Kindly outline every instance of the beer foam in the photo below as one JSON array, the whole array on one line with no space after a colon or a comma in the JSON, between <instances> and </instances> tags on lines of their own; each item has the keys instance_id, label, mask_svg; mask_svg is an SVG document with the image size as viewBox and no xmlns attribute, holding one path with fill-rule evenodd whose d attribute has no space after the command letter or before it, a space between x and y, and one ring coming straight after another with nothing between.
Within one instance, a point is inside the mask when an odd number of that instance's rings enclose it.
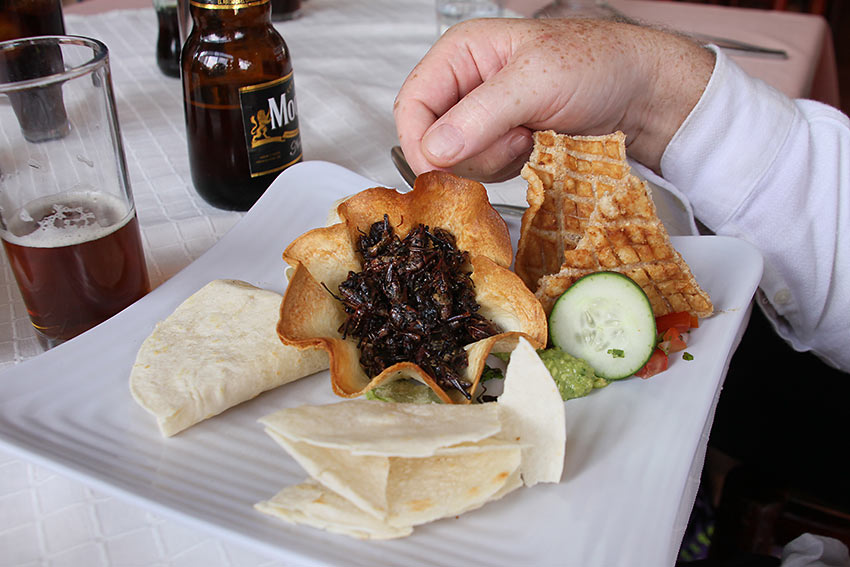
<instances>
[{"instance_id":1,"label":"beer foam","mask_svg":"<svg viewBox=\"0 0 850 567\"><path fill-rule=\"evenodd\" d=\"M38 248L55 248L81 244L102 238L125 226L133 217L133 211L120 199L111 195L90 191L79 191L60 194L29 202L8 220L8 227L2 237L7 241L17 245Z\"/></svg>"}]
</instances>

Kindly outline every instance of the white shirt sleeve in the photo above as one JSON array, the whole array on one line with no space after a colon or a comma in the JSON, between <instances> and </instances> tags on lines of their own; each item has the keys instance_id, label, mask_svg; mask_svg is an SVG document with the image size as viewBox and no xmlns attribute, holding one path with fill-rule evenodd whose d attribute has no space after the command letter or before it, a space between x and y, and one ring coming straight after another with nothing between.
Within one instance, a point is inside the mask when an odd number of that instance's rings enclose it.
<instances>
[{"instance_id":1,"label":"white shirt sleeve","mask_svg":"<svg viewBox=\"0 0 850 567\"><path fill-rule=\"evenodd\" d=\"M697 217L715 233L743 238L760 249L766 262L760 288L764 308L779 334L798 350L811 350L828 363L850 372L850 120L835 108L810 100L792 100L763 82L751 77L716 48L717 64L702 97L667 148L660 163L663 176L687 196Z\"/></svg>"}]
</instances>

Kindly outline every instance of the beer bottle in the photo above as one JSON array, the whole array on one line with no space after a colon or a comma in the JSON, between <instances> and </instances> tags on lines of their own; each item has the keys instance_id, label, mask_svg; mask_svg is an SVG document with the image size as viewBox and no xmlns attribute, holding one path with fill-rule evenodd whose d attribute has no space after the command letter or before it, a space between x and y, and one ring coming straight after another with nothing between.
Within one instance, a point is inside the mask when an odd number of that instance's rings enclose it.
<instances>
[{"instance_id":1,"label":"beer bottle","mask_svg":"<svg viewBox=\"0 0 850 567\"><path fill-rule=\"evenodd\" d=\"M0 41L29 37L48 35L65 35L65 29L61 0L0 0Z\"/></svg>"},{"instance_id":2,"label":"beer bottle","mask_svg":"<svg viewBox=\"0 0 850 567\"><path fill-rule=\"evenodd\" d=\"M190 9L194 25L182 50L181 61L188 148L193 182L198 193L213 206L233 210L248 210L281 171L302 160L302 154L290 54L284 40L271 24L269 0L190 0Z\"/></svg>"},{"instance_id":3,"label":"beer bottle","mask_svg":"<svg viewBox=\"0 0 850 567\"><path fill-rule=\"evenodd\" d=\"M61 138L71 132L60 85L52 85L41 89L34 89L25 93L9 93L8 97L24 136L30 142L40 142ZM65 35L65 28L61 0L0 0L0 41L47 35ZM0 81L21 81L64 71L64 65L61 51L58 46L31 46L15 50L15 56L6 58L0 64Z\"/></svg>"},{"instance_id":4,"label":"beer bottle","mask_svg":"<svg viewBox=\"0 0 850 567\"><path fill-rule=\"evenodd\" d=\"M271 0L272 8L272 21L284 21L298 18L301 14L301 0Z\"/></svg>"},{"instance_id":5,"label":"beer bottle","mask_svg":"<svg viewBox=\"0 0 850 567\"><path fill-rule=\"evenodd\" d=\"M154 0L153 2L158 22L158 31L156 47L156 61L161 72L167 76L174 77L180 77L180 52L181 48L178 18L178 11L177 0Z\"/></svg>"}]
</instances>

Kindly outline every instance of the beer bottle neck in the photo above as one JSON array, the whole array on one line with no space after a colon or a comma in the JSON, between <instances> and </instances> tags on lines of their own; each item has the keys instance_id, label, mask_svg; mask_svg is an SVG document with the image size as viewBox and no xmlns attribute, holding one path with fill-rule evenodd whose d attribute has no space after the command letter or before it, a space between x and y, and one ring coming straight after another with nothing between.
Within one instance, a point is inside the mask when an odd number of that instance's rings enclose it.
<instances>
[{"instance_id":1,"label":"beer bottle neck","mask_svg":"<svg viewBox=\"0 0 850 567\"><path fill-rule=\"evenodd\" d=\"M219 29L243 29L251 27L260 27L271 26L271 5L269 0L235 1L216 3L208 3L195 0L190 3L191 14L195 24L199 30L212 31Z\"/></svg>"}]
</instances>

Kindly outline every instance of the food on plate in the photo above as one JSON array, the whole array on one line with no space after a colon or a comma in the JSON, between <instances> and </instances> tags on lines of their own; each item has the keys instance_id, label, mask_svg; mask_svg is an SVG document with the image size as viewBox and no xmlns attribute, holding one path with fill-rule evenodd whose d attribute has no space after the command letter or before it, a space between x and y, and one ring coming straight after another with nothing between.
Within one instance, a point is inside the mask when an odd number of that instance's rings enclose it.
<instances>
[{"instance_id":1,"label":"food on plate","mask_svg":"<svg viewBox=\"0 0 850 567\"><path fill-rule=\"evenodd\" d=\"M367 399L380 401L406 403L442 403L442 400L426 385L414 379L408 379L406 378L393 381L387 381L378 386L367 391L365 395ZM482 381L485 379L482 373Z\"/></svg>"},{"instance_id":2,"label":"food on plate","mask_svg":"<svg viewBox=\"0 0 850 567\"><path fill-rule=\"evenodd\" d=\"M515 267L517 273L541 301L547 314L551 311L558 297L583 275L599 271L614 271L628 276L638 284L648 296L655 316L684 311L701 318L712 315L713 307L709 296L697 283L688 266L672 245L667 232L657 215L646 183L632 174L626 159L624 133L618 132L604 136L568 136L546 131L534 133L535 144L528 163L523 167L522 175L528 182L527 199L530 205L523 217Z\"/></svg>"},{"instance_id":3,"label":"food on plate","mask_svg":"<svg viewBox=\"0 0 850 567\"><path fill-rule=\"evenodd\" d=\"M164 320L158 323L152 333L141 345L130 375L130 389L135 401L155 417L163 436L170 436L268 390L328 368L328 353L317 349L301 349L281 344L275 331L282 297L275 292L258 288L243 281L222 279L212 281L188 298Z\"/></svg>"},{"instance_id":4,"label":"food on plate","mask_svg":"<svg viewBox=\"0 0 850 567\"><path fill-rule=\"evenodd\" d=\"M386 215L384 219L373 224L367 233L358 238L357 250L364 263L360 272L351 272L339 286L339 299L343 304L347 317L340 330L344 339L349 336L357 338L360 351L360 362L367 374L376 375L395 363L413 361L429 374L444 391L453 389L465 394L469 384L463 382L460 373L466 365L465 345L499 334L495 325L478 313L479 306L475 299L475 290L467 270L469 255L457 249L453 235L439 227L431 228L419 223L402 239L397 236Z\"/></svg>"},{"instance_id":5,"label":"food on plate","mask_svg":"<svg viewBox=\"0 0 850 567\"><path fill-rule=\"evenodd\" d=\"M504 433L524 443L521 468L524 485L530 486L539 482L559 482L562 473L565 450L566 432L564 405L557 388L550 374L531 345L521 338L512 353L506 369L504 389L497 402L501 410Z\"/></svg>"},{"instance_id":6,"label":"food on plate","mask_svg":"<svg viewBox=\"0 0 850 567\"><path fill-rule=\"evenodd\" d=\"M564 401L588 395L592 390L602 388L608 385L608 381L604 378L597 376L592 366L584 360L572 355L556 347L538 351L538 355L550 373Z\"/></svg>"},{"instance_id":7,"label":"food on plate","mask_svg":"<svg viewBox=\"0 0 850 567\"><path fill-rule=\"evenodd\" d=\"M549 317L550 338L553 345L572 355L588 362L599 376L609 380L624 378L632 375L646 364L656 347L656 325L652 308L644 291L630 278L617 272L602 271L588 274L575 281L556 301Z\"/></svg>"},{"instance_id":8,"label":"food on plate","mask_svg":"<svg viewBox=\"0 0 850 567\"><path fill-rule=\"evenodd\" d=\"M444 403L468 403L473 400L488 354L512 349L519 335L541 349L547 341L547 318L536 298L510 269L512 249L506 223L490 205L483 185L443 172L421 174L409 194L381 187L367 189L338 203L335 210L339 223L309 231L288 245L282 257L294 269L281 306L278 333L282 342L291 346L320 348L329 352L332 390L342 397L358 397L388 381L411 378L429 386ZM428 348L413 349L417 343Z\"/></svg>"},{"instance_id":9,"label":"food on plate","mask_svg":"<svg viewBox=\"0 0 850 567\"><path fill-rule=\"evenodd\" d=\"M634 375L646 379L667 369L670 354L683 351L687 346L690 330L694 329L699 327L699 319L695 316L685 312L678 312L669 314L656 318L657 341L654 350L646 364ZM694 360L690 353L684 352L682 358L686 360Z\"/></svg>"},{"instance_id":10,"label":"food on plate","mask_svg":"<svg viewBox=\"0 0 850 567\"><path fill-rule=\"evenodd\" d=\"M496 403L474 404L403 404L354 399L334 404L283 409L260 420L266 430L306 471L310 477L302 484L286 487L269 500L255 504L257 510L292 523L307 525L364 539L386 539L410 535L414 526L467 512L500 498L523 485L531 486L539 482L559 482L563 469L566 433L564 407L553 381L531 346L524 338L519 338L508 367L504 391Z\"/></svg>"}]
</instances>

